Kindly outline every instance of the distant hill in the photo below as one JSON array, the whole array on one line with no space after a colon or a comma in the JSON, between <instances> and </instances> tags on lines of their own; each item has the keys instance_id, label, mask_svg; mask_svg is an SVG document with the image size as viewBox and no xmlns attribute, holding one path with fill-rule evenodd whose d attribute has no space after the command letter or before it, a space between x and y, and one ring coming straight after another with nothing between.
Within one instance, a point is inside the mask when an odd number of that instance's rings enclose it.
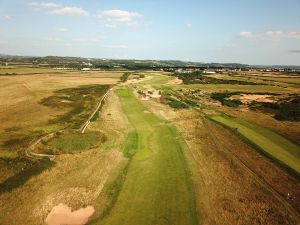
<instances>
[{"instance_id":1,"label":"distant hill","mask_svg":"<svg viewBox=\"0 0 300 225\"><path fill-rule=\"evenodd\" d=\"M148 60L126 59L105 59L93 58L71 57L49 56L42 57L26 56L18 56L14 55L0 54L0 61L21 61L26 63L45 64L56 66L67 66L67 65L75 67L81 65L93 64L94 67L105 68L113 68L120 67L128 69L140 69L163 68L192 67L225 68L272 68L295 69L300 69L300 66L273 65L252 65L236 63L209 63L197 62L174 60Z\"/></svg>"}]
</instances>

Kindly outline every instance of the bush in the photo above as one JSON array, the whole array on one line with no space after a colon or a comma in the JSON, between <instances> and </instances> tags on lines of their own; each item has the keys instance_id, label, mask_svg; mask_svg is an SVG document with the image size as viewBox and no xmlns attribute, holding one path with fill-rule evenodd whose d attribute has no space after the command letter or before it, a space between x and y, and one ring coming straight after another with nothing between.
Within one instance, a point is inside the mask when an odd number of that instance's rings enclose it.
<instances>
[{"instance_id":1,"label":"bush","mask_svg":"<svg viewBox=\"0 0 300 225\"><path fill-rule=\"evenodd\" d=\"M180 101L174 99L170 101L169 102L168 104L173 108L179 109L182 108L188 108L188 106L184 103Z\"/></svg>"},{"instance_id":2,"label":"bush","mask_svg":"<svg viewBox=\"0 0 300 225\"><path fill-rule=\"evenodd\" d=\"M126 82L128 79L130 75L131 74L127 72L123 74L120 79L122 83L123 82Z\"/></svg>"},{"instance_id":3,"label":"bush","mask_svg":"<svg viewBox=\"0 0 300 225\"><path fill-rule=\"evenodd\" d=\"M242 105L242 102L240 100L236 100L224 99L222 102L222 104L227 106L230 107L239 107L237 106Z\"/></svg>"},{"instance_id":4,"label":"bush","mask_svg":"<svg viewBox=\"0 0 300 225\"><path fill-rule=\"evenodd\" d=\"M253 110L261 110L264 112L270 113L274 113L275 114L274 118L281 121L300 121L300 96L293 96L292 98L284 99L286 100L280 102L274 103L251 103L250 108Z\"/></svg>"},{"instance_id":5,"label":"bush","mask_svg":"<svg viewBox=\"0 0 300 225\"><path fill-rule=\"evenodd\" d=\"M295 104L292 102L285 102L280 104L278 112L276 113L274 117L275 119L285 121L283 120L292 121L299 121L300 119L300 106L299 104Z\"/></svg>"},{"instance_id":6,"label":"bush","mask_svg":"<svg viewBox=\"0 0 300 225\"><path fill-rule=\"evenodd\" d=\"M211 94L211 98L218 101L222 103L222 105L225 105L229 107L238 107L238 106L243 104L240 100L234 99L233 100L229 99L228 98L233 95L238 94L237 92L224 92L220 93L213 93Z\"/></svg>"}]
</instances>

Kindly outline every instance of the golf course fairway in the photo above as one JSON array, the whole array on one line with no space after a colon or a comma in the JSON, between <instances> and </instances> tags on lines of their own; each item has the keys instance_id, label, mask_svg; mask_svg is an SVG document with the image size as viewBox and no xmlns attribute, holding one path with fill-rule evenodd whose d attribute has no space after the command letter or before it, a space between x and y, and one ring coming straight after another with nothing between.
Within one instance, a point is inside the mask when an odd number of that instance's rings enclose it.
<instances>
[{"instance_id":1,"label":"golf course fairway","mask_svg":"<svg viewBox=\"0 0 300 225\"><path fill-rule=\"evenodd\" d=\"M184 224L188 225L193 224L197 224L197 218L192 186L182 148L176 134L176 130L145 109L141 102L134 96L133 91L129 88L115 90L122 103L122 107L135 131L129 134L124 149L124 155L130 158L130 162L125 179L118 197L114 205L110 211L98 224L113 225L138 225L157 224L155 225L170 224L174 225Z\"/></svg>"},{"instance_id":2,"label":"golf course fairway","mask_svg":"<svg viewBox=\"0 0 300 225\"><path fill-rule=\"evenodd\" d=\"M226 116L210 116L209 118L216 122L221 124L231 129L235 129L236 132L245 138L261 150L273 158L279 161L291 169L298 174L300 174L300 147L281 136L270 130L253 123L248 122L240 119Z\"/></svg>"}]
</instances>

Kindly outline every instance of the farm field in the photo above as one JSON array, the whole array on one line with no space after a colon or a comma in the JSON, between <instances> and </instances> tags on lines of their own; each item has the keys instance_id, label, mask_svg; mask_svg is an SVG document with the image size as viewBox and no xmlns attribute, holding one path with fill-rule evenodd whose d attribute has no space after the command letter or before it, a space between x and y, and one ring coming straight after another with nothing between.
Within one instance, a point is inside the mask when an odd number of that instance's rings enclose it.
<instances>
[{"instance_id":1,"label":"farm field","mask_svg":"<svg viewBox=\"0 0 300 225\"><path fill-rule=\"evenodd\" d=\"M79 210L86 224L95 225L100 224L127 225L154 224L160 225L171 224L183 225L194 224L253 224L298 225L300 220L300 182L299 178L300 152L300 123L297 109L299 89L294 86L285 87L262 80L263 84L239 83L232 81L217 81L213 78L203 78L198 74L188 74L194 83L179 78L186 75L169 72L147 71L67 72L59 74L48 72L44 74L30 74L25 71L23 75L0 76L0 117L2 122L0 126L0 225L38 224L57 225L52 221L59 220L61 224L68 224L64 218L72 215L71 211ZM39 138L43 139L33 147L28 154L27 148ZM92 115L100 100L100 108ZM80 129L87 123L86 129Z\"/></svg>"}]
</instances>

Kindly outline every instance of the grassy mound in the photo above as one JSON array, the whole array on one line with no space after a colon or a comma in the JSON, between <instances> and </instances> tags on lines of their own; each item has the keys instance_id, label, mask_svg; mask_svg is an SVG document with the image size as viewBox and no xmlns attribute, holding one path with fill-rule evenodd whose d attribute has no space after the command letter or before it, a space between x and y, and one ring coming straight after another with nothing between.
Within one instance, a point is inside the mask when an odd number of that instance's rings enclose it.
<instances>
[{"instance_id":1,"label":"grassy mound","mask_svg":"<svg viewBox=\"0 0 300 225\"><path fill-rule=\"evenodd\" d=\"M71 152L74 151L81 151L89 149L96 146L99 141L101 141L101 137L98 136L94 134L64 134L54 139L50 142L50 146L56 149L63 151Z\"/></svg>"}]
</instances>

